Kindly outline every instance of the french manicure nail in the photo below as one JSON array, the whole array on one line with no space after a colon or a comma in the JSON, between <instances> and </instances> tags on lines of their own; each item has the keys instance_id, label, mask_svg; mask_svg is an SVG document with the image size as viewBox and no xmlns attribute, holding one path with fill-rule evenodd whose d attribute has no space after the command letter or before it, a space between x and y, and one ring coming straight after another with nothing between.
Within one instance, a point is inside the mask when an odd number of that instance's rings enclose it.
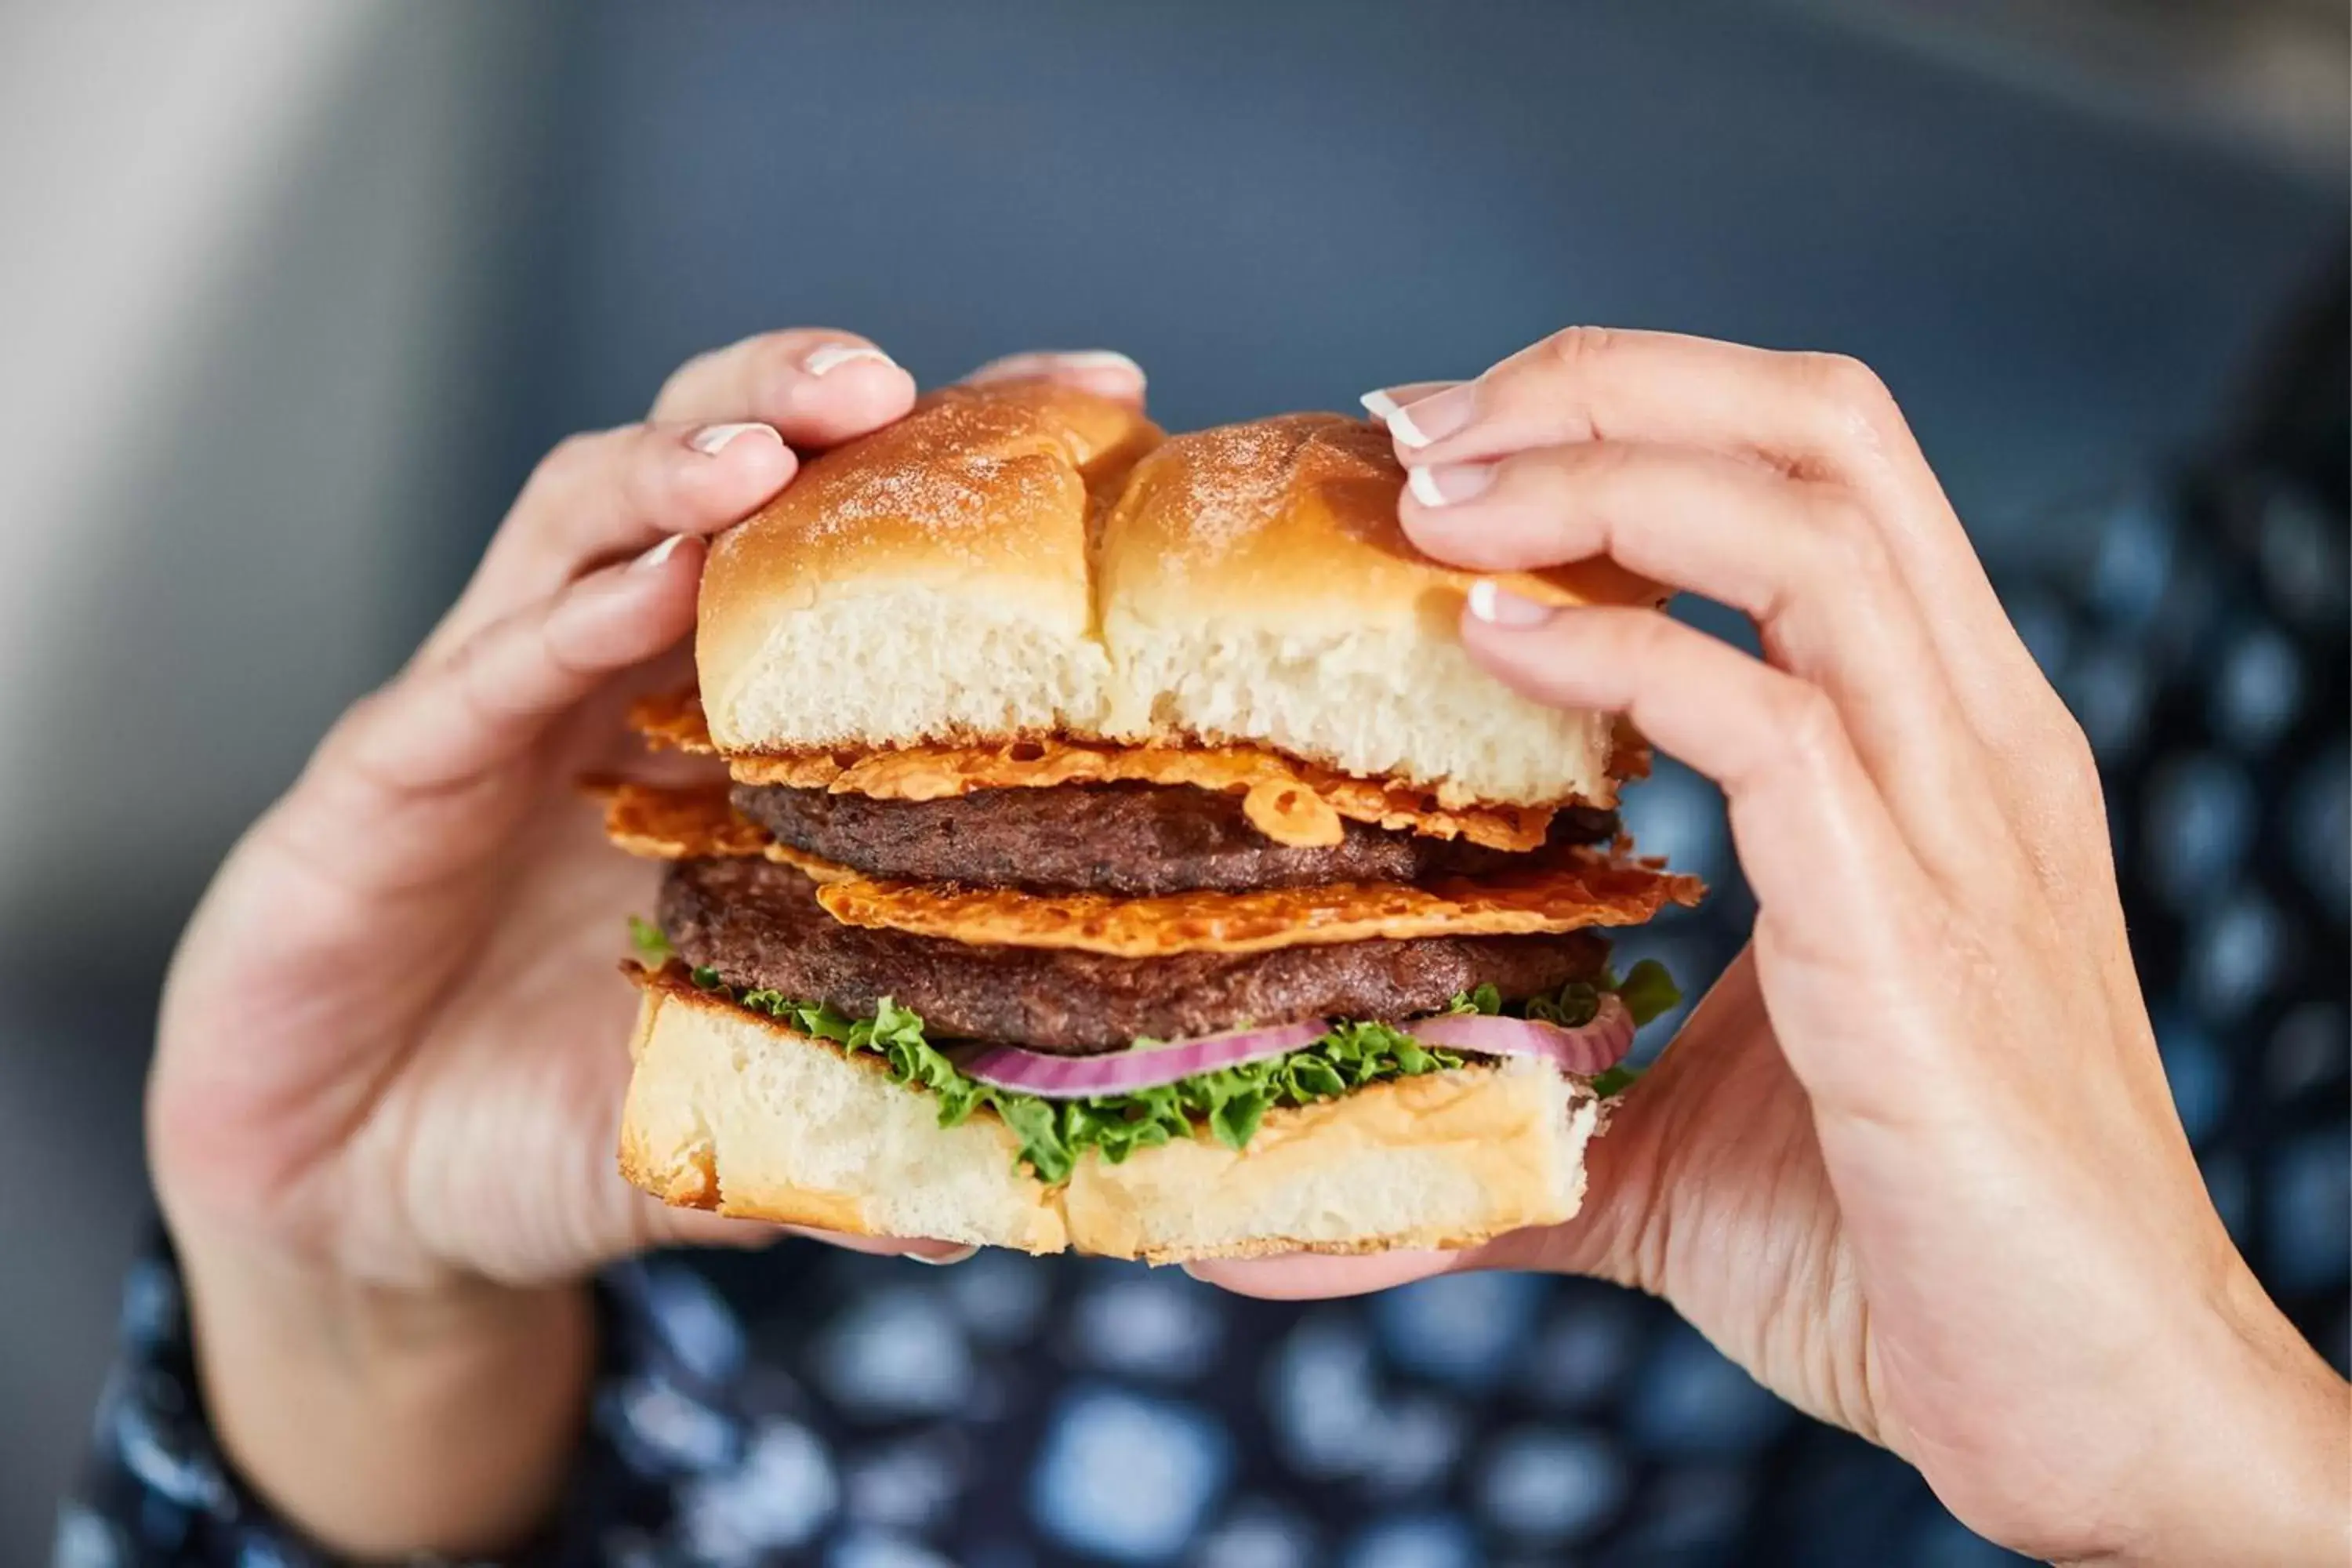
<instances>
[{"instance_id":1,"label":"french manicure nail","mask_svg":"<svg viewBox=\"0 0 2352 1568\"><path fill-rule=\"evenodd\" d=\"M1143 368L1129 355L1111 350L1087 350L1079 351L1034 351L1005 356L979 368L965 379L975 384L1034 376L1105 372L1143 382L1149 380Z\"/></svg>"},{"instance_id":2,"label":"french manicure nail","mask_svg":"<svg viewBox=\"0 0 2352 1568\"><path fill-rule=\"evenodd\" d=\"M1145 372L1139 363L1125 353L1108 350L1087 350L1084 351L1056 351L1044 356L1061 369L1079 371L1103 370L1129 374L1140 380L1145 378Z\"/></svg>"},{"instance_id":3,"label":"french manicure nail","mask_svg":"<svg viewBox=\"0 0 2352 1568\"><path fill-rule=\"evenodd\" d=\"M1407 485L1414 498L1427 507L1437 508L1475 499L1492 486L1495 476L1492 465L1481 464L1431 465L1410 470Z\"/></svg>"},{"instance_id":4,"label":"french manicure nail","mask_svg":"<svg viewBox=\"0 0 2352 1568\"><path fill-rule=\"evenodd\" d=\"M1482 579L1473 583L1467 596L1469 611L1475 619L1496 626L1520 628L1540 626L1553 617L1555 609L1506 590L1491 580Z\"/></svg>"},{"instance_id":5,"label":"french manicure nail","mask_svg":"<svg viewBox=\"0 0 2352 1568\"><path fill-rule=\"evenodd\" d=\"M659 571L684 543L685 535L674 534L665 539L643 553L631 563L630 571L650 573Z\"/></svg>"},{"instance_id":6,"label":"french manicure nail","mask_svg":"<svg viewBox=\"0 0 2352 1568\"><path fill-rule=\"evenodd\" d=\"M1400 406L1384 390L1376 389L1360 395L1360 402L1376 421L1386 424L1398 413Z\"/></svg>"},{"instance_id":7,"label":"french manicure nail","mask_svg":"<svg viewBox=\"0 0 2352 1568\"><path fill-rule=\"evenodd\" d=\"M904 1255L915 1261L928 1266L941 1267L961 1263L974 1256L979 1249L976 1246L965 1246L945 1253L930 1254L909 1252Z\"/></svg>"},{"instance_id":8,"label":"french manicure nail","mask_svg":"<svg viewBox=\"0 0 2352 1568\"><path fill-rule=\"evenodd\" d=\"M1408 447L1420 448L1455 434L1469 424L1475 413L1476 383L1464 383L1407 405L1395 405L1384 418L1395 438Z\"/></svg>"},{"instance_id":9,"label":"french manicure nail","mask_svg":"<svg viewBox=\"0 0 2352 1568\"><path fill-rule=\"evenodd\" d=\"M870 361L895 367L896 362L879 349L869 346L831 343L814 349L803 361L803 369L812 376L821 377L842 365L861 361Z\"/></svg>"},{"instance_id":10,"label":"french manicure nail","mask_svg":"<svg viewBox=\"0 0 2352 1568\"><path fill-rule=\"evenodd\" d=\"M715 456L738 438L760 431L782 445L782 437L772 426L757 422L740 422L709 426L695 431L688 438L688 444L694 450L705 456Z\"/></svg>"}]
</instances>

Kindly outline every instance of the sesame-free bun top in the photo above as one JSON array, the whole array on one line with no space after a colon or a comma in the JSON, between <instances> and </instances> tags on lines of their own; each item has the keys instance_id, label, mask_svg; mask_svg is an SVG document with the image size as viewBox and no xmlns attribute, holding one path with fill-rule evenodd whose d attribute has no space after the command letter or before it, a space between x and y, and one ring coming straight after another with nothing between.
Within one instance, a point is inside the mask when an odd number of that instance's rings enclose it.
<instances>
[{"instance_id":1,"label":"sesame-free bun top","mask_svg":"<svg viewBox=\"0 0 2352 1568\"><path fill-rule=\"evenodd\" d=\"M772 503L713 544L701 584L697 646L699 687L714 742L730 754L1055 731L1097 733L1107 712L1109 669L1097 630L1087 560L1090 517L1160 432L1129 405L1043 381L934 393L903 420L811 460Z\"/></svg>"},{"instance_id":2,"label":"sesame-free bun top","mask_svg":"<svg viewBox=\"0 0 2352 1568\"><path fill-rule=\"evenodd\" d=\"M1612 721L1606 715L1547 709L1510 691L1472 663L1458 638L1461 606L1475 575L1431 562L1406 541L1396 513L1404 478L1385 429L1331 414L1297 414L1199 432L1169 440L1138 466L1106 529L1096 569L1103 632L1118 682L1118 717L1129 726L1172 729L1190 737L1254 742L1356 773L1434 786L1444 804L1612 802ZM1503 580L1516 593L1549 603L1657 603L1654 586L1603 561Z\"/></svg>"},{"instance_id":3,"label":"sesame-free bun top","mask_svg":"<svg viewBox=\"0 0 2352 1568\"><path fill-rule=\"evenodd\" d=\"M814 459L772 505L715 544L704 578L698 646L701 695L714 741L730 755L1037 736L1255 743L1362 774L1429 786L1449 804L1612 801L1611 718L1545 708L1511 692L1474 666L1457 640L1458 614L1472 575L1428 561L1407 542L1395 515L1403 477L1382 429L1339 415L1298 413L1167 439L1129 406L1048 383L1014 383L935 394L902 422ZM1656 604L1661 590L1604 561L1505 580L1515 592L1552 603Z\"/></svg>"}]
</instances>

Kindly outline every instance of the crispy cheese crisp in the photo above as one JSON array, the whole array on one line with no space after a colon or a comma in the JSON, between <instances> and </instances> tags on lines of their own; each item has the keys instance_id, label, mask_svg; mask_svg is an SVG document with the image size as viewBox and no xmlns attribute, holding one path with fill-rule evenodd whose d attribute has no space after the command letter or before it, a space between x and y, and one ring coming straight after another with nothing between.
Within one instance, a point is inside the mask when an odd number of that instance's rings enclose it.
<instances>
[{"instance_id":1,"label":"crispy cheese crisp","mask_svg":"<svg viewBox=\"0 0 2352 1568\"><path fill-rule=\"evenodd\" d=\"M820 884L853 879L859 874L853 869L774 840L766 829L734 812L725 785L667 786L606 782L589 786L605 802L605 833L611 844L633 855L660 859L761 857L793 867Z\"/></svg>"},{"instance_id":2,"label":"crispy cheese crisp","mask_svg":"<svg viewBox=\"0 0 2352 1568\"><path fill-rule=\"evenodd\" d=\"M1665 904L1696 905L1704 890L1697 879L1664 872L1657 862L1586 851L1568 861L1476 879L1446 878L1425 884L1349 883L1236 893L1204 890L1134 900L1098 894L1037 895L1009 889L870 879L850 868L773 841L765 829L735 813L723 785L664 786L604 782L590 787L604 800L607 838L629 853L661 859L761 857L794 867L819 884L819 903L843 923L942 937L965 943L1074 949L1136 958L1192 951L1241 952L1379 938L1547 932L1647 921Z\"/></svg>"},{"instance_id":3,"label":"crispy cheese crisp","mask_svg":"<svg viewBox=\"0 0 2352 1568\"><path fill-rule=\"evenodd\" d=\"M1650 745L1629 718L1620 714L1615 721L1612 731L1612 749L1608 769L1611 778L1619 781L1647 779L1652 772L1653 756Z\"/></svg>"},{"instance_id":4,"label":"crispy cheese crisp","mask_svg":"<svg viewBox=\"0 0 2352 1568\"><path fill-rule=\"evenodd\" d=\"M1123 782L1176 784L1243 793L1247 819L1271 840L1291 847L1326 847L1340 841L1344 818L1512 852L1541 846L1556 811L1550 807L1493 805L1445 808L1432 791L1348 775L1253 746L1116 745L1045 737L981 745L927 744L881 751L848 749L729 758L730 774L736 781L911 800L939 799L982 789ZM717 755L694 693L640 700L630 721L652 747Z\"/></svg>"},{"instance_id":5,"label":"crispy cheese crisp","mask_svg":"<svg viewBox=\"0 0 2352 1568\"><path fill-rule=\"evenodd\" d=\"M1563 865L1480 879L1448 878L1427 884L1350 883L1237 893L1201 891L1133 900L1094 894L1034 895L1005 889L858 879L820 887L817 900L835 919L851 925L886 928L965 943L1074 949L1134 959L1188 952L1246 952L1304 945L1450 935L1536 933L1644 922L1666 903L1696 904L1704 889L1696 878L1669 874L1651 864L1591 856Z\"/></svg>"},{"instance_id":6,"label":"crispy cheese crisp","mask_svg":"<svg viewBox=\"0 0 2352 1568\"><path fill-rule=\"evenodd\" d=\"M716 755L718 751L709 733L707 721L698 691L690 689L636 699L628 710L627 722L651 750Z\"/></svg>"}]
</instances>

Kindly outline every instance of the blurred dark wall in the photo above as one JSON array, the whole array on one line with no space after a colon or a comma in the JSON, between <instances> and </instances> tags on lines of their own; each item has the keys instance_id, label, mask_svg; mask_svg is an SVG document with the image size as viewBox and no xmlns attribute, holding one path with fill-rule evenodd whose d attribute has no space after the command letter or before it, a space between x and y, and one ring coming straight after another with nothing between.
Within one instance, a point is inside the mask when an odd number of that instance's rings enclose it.
<instances>
[{"instance_id":1,"label":"blurred dark wall","mask_svg":"<svg viewBox=\"0 0 2352 1568\"><path fill-rule=\"evenodd\" d=\"M344 699L389 670L458 581L534 455L568 429L628 419L688 353L768 326L836 322L871 333L929 380L1022 345L1123 347L1151 368L1157 413L1174 427L1352 398L1376 383L1461 374L1569 321L1672 328L1867 357L1900 394L1989 553L2006 561L2065 552L2074 537L2033 522L2057 502L2162 461L2225 420L2258 326L2346 230L2339 186L1969 74L1813 19L1752 5L1178 5L611 4L373 8L373 32L283 154L226 282L196 321L185 375L92 412L144 432L107 485L105 551L49 594L58 657L8 675L45 729L10 752L0 830L37 847L0 899L0 1562L32 1561L105 1356L111 1285L140 1212L135 1093L160 960L210 865Z\"/></svg>"},{"instance_id":2,"label":"blurred dark wall","mask_svg":"<svg viewBox=\"0 0 2352 1568\"><path fill-rule=\"evenodd\" d=\"M542 437L575 422L629 417L668 366L696 347L781 321L845 322L875 334L930 377L1025 343L1115 343L1148 363L1159 415L1177 427L1301 405L1341 405L1383 381L1466 373L1553 328L1577 321L1667 328L1862 354L1893 383L1991 551L2032 549L2022 519L2050 497L2104 481L2190 437L2218 412L2244 343L2285 288L2342 229L2341 200L2190 142L2162 141L1753 4L1388 6L1333 3L1108 7L1079 5L594 7L582 13L555 184L567 196L568 267L554 279Z\"/></svg>"}]
</instances>

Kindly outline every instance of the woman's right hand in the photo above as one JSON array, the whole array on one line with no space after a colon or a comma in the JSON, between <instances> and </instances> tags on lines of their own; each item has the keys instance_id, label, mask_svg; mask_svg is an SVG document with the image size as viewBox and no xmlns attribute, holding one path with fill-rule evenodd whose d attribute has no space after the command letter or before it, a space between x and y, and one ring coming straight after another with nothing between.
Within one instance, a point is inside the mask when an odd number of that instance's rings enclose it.
<instances>
[{"instance_id":1,"label":"woman's right hand","mask_svg":"<svg viewBox=\"0 0 2352 1568\"><path fill-rule=\"evenodd\" d=\"M625 1185L614 1164L633 997L614 972L628 914L653 907L656 868L612 851L574 780L637 764L621 710L650 682L681 682L706 538L753 511L793 479L798 448L831 446L900 417L916 398L912 378L862 338L799 330L753 338L689 362L668 380L646 423L567 439L533 472L460 599L404 670L342 716L296 783L236 847L186 931L166 987L149 1098L150 1163L186 1281L208 1406L227 1451L271 1501L332 1548L362 1555L492 1550L524 1534L552 1500L579 1428L592 1345L583 1277L599 1264L663 1240L765 1242L774 1229L667 1209ZM1139 402L1141 375L1118 355L1025 355L979 374L1049 374ZM872 1245L939 1258L964 1250L918 1242Z\"/></svg>"}]
</instances>

